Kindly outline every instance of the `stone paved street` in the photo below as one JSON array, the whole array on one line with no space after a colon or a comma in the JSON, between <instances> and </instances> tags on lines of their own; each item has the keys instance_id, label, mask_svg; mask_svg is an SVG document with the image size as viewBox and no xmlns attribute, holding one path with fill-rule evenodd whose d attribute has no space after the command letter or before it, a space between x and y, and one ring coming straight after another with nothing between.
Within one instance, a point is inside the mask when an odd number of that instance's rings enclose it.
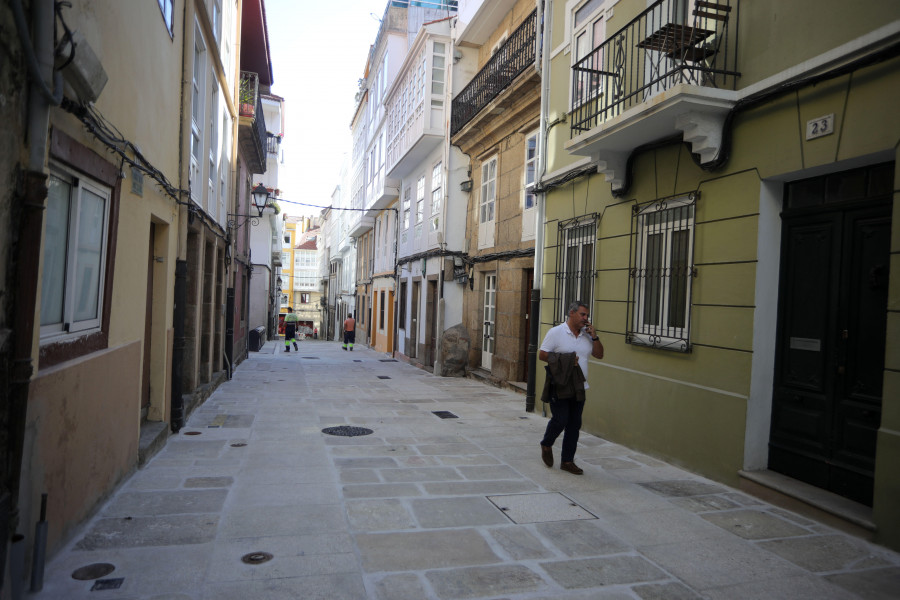
<instances>
[{"instance_id":1,"label":"stone paved street","mask_svg":"<svg viewBox=\"0 0 900 600\"><path fill-rule=\"evenodd\" d=\"M576 459L586 472L580 477L543 466L538 443L546 421L542 415L524 413L524 396L465 379L443 379L360 346L350 354L331 341L302 342L300 352L283 353L281 344L267 343L263 353L253 353L143 469L135 473L49 563L41 598L125 600L426 599L590 600L599 599L839 599L900 597L900 556L616 444L583 433ZM75 580L72 572L99 562L115 566L100 579ZM326 435L322 429L341 425L372 429L372 435L350 437ZM448 411L459 418L439 418L434 411Z\"/></svg>"}]
</instances>

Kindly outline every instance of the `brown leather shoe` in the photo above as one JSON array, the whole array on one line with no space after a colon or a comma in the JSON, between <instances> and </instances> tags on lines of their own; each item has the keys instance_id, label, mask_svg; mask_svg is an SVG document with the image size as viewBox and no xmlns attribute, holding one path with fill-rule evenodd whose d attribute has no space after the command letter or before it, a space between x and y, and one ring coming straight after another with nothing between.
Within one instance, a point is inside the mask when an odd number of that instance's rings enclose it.
<instances>
[{"instance_id":1,"label":"brown leather shoe","mask_svg":"<svg viewBox=\"0 0 900 600\"><path fill-rule=\"evenodd\" d=\"M552 447L549 447L541 445L541 455L543 461L547 467L552 467L554 462Z\"/></svg>"},{"instance_id":2,"label":"brown leather shoe","mask_svg":"<svg viewBox=\"0 0 900 600\"><path fill-rule=\"evenodd\" d=\"M576 475L581 475L584 471L580 468L573 462L564 462L560 464L560 469Z\"/></svg>"}]
</instances>

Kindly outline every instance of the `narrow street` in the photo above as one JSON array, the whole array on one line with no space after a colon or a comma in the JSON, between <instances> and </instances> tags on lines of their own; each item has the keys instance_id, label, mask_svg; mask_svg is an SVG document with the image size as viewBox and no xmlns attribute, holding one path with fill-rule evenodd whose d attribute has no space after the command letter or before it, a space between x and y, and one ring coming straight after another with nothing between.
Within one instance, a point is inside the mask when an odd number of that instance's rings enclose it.
<instances>
[{"instance_id":1,"label":"narrow street","mask_svg":"<svg viewBox=\"0 0 900 600\"><path fill-rule=\"evenodd\" d=\"M582 477L543 466L538 443L547 419L524 411L524 397L467 379L441 378L360 346L346 353L337 342L303 341L299 352L284 353L282 343L270 342L238 367L233 379L220 387L148 464L128 479L48 564L41 598L132 600L497 599L779 598L804 599L896 598L900 585L900 556L616 444L583 433L576 460L586 471ZM102 562L115 568L95 579L74 579L72 573ZM371 429L370 435L327 435L322 429L341 426Z\"/></svg>"}]
</instances>

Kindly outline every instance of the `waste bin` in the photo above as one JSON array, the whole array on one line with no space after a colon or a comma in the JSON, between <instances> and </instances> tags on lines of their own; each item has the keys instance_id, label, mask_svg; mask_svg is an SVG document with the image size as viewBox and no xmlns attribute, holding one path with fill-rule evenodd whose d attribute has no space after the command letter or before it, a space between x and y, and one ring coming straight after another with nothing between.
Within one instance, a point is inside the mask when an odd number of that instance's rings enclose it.
<instances>
[{"instance_id":1,"label":"waste bin","mask_svg":"<svg viewBox=\"0 0 900 600\"><path fill-rule=\"evenodd\" d=\"M250 351L260 351L266 340L266 327L261 326L250 330L249 335L249 347Z\"/></svg>"}]
</instances>

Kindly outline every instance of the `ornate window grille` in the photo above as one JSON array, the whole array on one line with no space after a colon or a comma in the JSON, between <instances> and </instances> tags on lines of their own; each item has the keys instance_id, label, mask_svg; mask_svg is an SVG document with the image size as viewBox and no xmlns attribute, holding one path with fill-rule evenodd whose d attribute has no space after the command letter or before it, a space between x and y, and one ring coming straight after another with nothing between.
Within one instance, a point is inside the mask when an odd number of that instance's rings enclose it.
<instances>
[{"instance_id":1,"label":"ornate window grille","mask_svg":"<svg viewBox=\"0 0 900 600\"><path fill-rule=\"evenodd\" d=\"M694 275L693 252L696 201L699 197L699 192L659 200L634 207L632 223L632 247L633 267L630 274L628 322L626 326L626 343L683 352L690 352L690 326L691 288Z\"/></svg>"},{"instance_id":2,"label":"ornate window grille","mask_svg":"<svg viewBox=\"0 0 900 600\"><path fill-rule=\"evenodd\" d=\"M596 214L591 214L559 223L556 283L556 304L554 312L561 323L566 319L568 305L576 300L582 302L591 308L592 304L595 273L594 266L594 253L596 242Z\"/></svg>"}]
</instances>

